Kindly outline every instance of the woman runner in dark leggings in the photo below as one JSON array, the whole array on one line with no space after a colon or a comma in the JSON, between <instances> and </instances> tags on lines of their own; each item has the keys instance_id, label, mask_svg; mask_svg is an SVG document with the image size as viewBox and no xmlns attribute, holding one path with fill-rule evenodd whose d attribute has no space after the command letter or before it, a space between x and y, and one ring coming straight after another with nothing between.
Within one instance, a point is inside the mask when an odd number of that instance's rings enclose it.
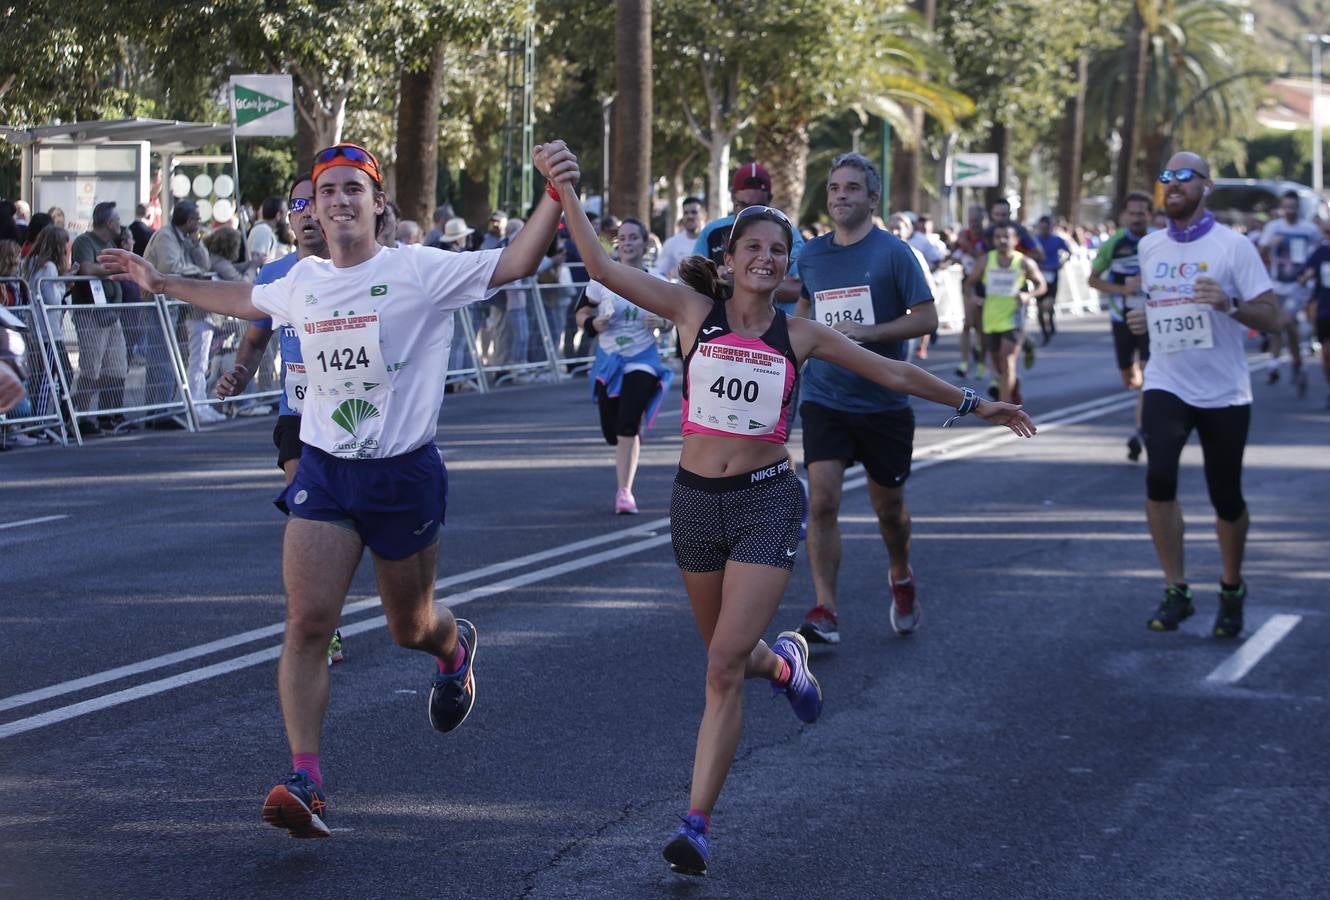
<instances>
[{"instance_id":1,"label":"woman runner in dark leggings","mask_svg":"<svg viewBox=\"0 0 1330 900\"><path fill-rule=\"evenodd\" d=\"M707 655L705 710L698 733L689 806L682 825L663 850L673 871L702 876L708 867L710 814L730 768L740 736L743 680L761 677L787 697L801 722L815 722L822 709L821 689L808 668L806 643L796 632L784 632L769 646L761 639L781 602L798 547L803 501L785 446L798 367L811 356L827 360L894 390L950 405L1026 436L1035 432L1029 417L1015 406L980 399L912 365L871 353L831 328L806 319L789 319L773 305L773 295L786 276L793 237L791 224L781 212L764 206L745 207L733 221L724 260L733 273L732 284L719 279L714 263L694 256L680 264L681 285L662 281L634 267L613 262L600 245L576 195L572 179L556 178L570 233L581 252L591 278L676 325L685 352L683 447L671 505L673 547ZM548 177L545 147L536 147L535 164Z\"/></svg>"},{"instance_id":2,"label":"woman runner in dark leggings","mask_svg":"<svg viewBox=\"0 0 1330 900\"><path fill-rule=\"evenodd\" d=\"M640 433L649 427L674 375L660 360L654 330L669 327L669 323L649 313L595 281L590 282L575 314L578 327L591 327L597 334L596 356L590 375L594 396L599 407L601 430L607 443L616 447L617 488L614 506L615 514L636 514L638 510L632 491L640 449ZM617 246L620 263L642 270L648 230L638 219L625 219L618 228Z\"/></svg>"}]
</instances>

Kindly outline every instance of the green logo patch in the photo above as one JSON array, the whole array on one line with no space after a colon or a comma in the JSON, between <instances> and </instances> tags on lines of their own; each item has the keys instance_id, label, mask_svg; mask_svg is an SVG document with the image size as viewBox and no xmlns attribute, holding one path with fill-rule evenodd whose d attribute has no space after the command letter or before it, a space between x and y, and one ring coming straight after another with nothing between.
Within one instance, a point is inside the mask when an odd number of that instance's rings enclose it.
<instances>
[{"instance_id":1,"label":"green logo patch","mask_svg":"<svg viewBox=\"0 0 1330 900\"><path fill-rule=\"evenodd\" d=\"M388 292L388 286L385 284L377 284L370 287L370 296L374 297L385 296Z\"/></svg>"},{"instance_id":2,"label":"green logo patch","mask_svg":"<svg viewBox=\"0 0 1330 900\"><path fill-rule=\"evenodd\" d=\"M354 437L359 425L370 419L381 416L379 409L373 404L361 399L350 399L343 402L336 407L331 417L334 422L340 426Z\"/></svg>"}]
</instances>

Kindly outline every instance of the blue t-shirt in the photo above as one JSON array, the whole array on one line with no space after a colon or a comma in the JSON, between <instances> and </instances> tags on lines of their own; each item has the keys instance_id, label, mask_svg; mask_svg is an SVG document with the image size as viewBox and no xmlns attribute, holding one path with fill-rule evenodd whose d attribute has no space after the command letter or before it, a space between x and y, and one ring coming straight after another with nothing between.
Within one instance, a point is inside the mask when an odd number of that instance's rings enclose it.
<instances>
[{"instance_id":1,"label":"blue t-shirt","mask_svg":"<svg viewBox=\"0 0 1330 900\"><path fill-rule=\"evenodd\" d=\"M815 238L802 249L800 259L803 292L811 301L813 319L826 325L842 318L866 324L883 324L904 316L909 308L933 301L932 290L911 248L902 240L875 226L861 241L847 247L834 244L834 233ZM863 413L903 409L910 405L910 395L893 392L832 363L812 358L802 373L802 399L841 411ZM864 343L865 348L892 359L905 360L907 341ZM863 294L866 289L871 299L872 323L868 322Z\"/></svg>"},{"instance_id":2,"label":"blue t-shirt","mask_svg":"<svg viewBox=\"0 0 1330 900\"><path fill-rule=\"evenodd\" d=\"M1313 295L1317 305L1317 321L1330 321L1330 244L1322 243L1313 252L1306 261L1305 268L1312 271L1313 277L1310 283L1314 291Z\"/></svg>"},{"instance_id":3,"label":"blue t-shirt","mask_svg":"<svg viewBox=\"0 0 1330 900\"><path fill-rule=\"evenodd\" d=\"M1056 274L1063 265L1061 253L1071 254L1071 248L1063 238L1058 235L1050 233L1047 237L1040 237L1036 238L1044 253L1044 260L1040 265L1041 270L1046 273Z\"/></svg>"},{"instance_id":4,"label":"blue t-shirt","mask_svg":"<svg viewBox=\"0 0 1330 900\"><path fill-rule=\"evenodd\" d=\"M279 415L300 415L290 407L286 391L286 364L303 362L297 331L291 323L283 323L279 330L279 348L283 369L283 390L279 400ZM273 283L284 277L298 263L298 253L291 253L262 267L255 281L256 285ZM273 330L273 323L271 317L253 322L256 326Z\"/></svg>"}]
</instances>

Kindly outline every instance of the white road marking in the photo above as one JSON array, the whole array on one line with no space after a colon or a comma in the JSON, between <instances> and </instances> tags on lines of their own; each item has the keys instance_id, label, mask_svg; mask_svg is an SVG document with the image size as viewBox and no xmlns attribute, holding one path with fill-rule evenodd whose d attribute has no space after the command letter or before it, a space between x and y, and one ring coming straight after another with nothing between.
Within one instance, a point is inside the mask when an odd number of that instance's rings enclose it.
<instances>
[{"instance_id":1,"label":"white road marking","mask_svg":"<svg viewBox=\"0 0 1330 900\"><path fill-rule=\"evenodd\" d=\"M507 572L538 562L634 537L652 535L642 540L482 586L444 599L451 608L471 601L669 543L670 533L655 536L656 529L667 528L670 520L666 517L639 523L634 527L560 546L439 580L435 587L441 589ZM1 739L273 660L281 654L279 645L0 725ZM0 711L34 703L281 634L285 625L279 623L62 683L0 699ZM916 470L970 455L1022 439L1007 430L976 429L917 451ZM1105 415L1136 403L1136 395L1115 394L1048 412L1037 424L1042 432ZM385 627L385 618L379 616L339 626L345 636ZM344 616L382 605L378 596L345 605ZM866 475L846 480L845 491L865 486Z\"/></svg>"},{"instance_id":2,"label":"white road marking","mask_svg":"<svg viewBox=\"0 0 1330 900\"><path fill-rule=\"evenodd\" d=\"M61 514L22 520L0 524L0 530L20 527L26 525L32 525L61 520L69 517L68 514Z\"/></svg>"},{"instance_id":3,"label":"white road marking","mask_svg":"<svg viewBox=\"0 0 1330 900\"><path fill-rule=\"evenodd\" d=\"M285 623L277 623L210 642L46 687L0 699L0 711L15 708L183 662L277 635L283 632ZM586 539L440 579L435 584L436 591L521 568L528 565L631 537L653 534L655 529L668 526L670 520L666 517L645 522L635 527ZM344 616L381 605L381 597L376 596L346 604L343 610ZM449 606L456 602L447 598Z\"/></svg>"},{"instance_id":4,"label":"white road marking","mask_svg":"<svg viewBox=\"0 0 1330 900\"><path fill-rule=\"evenodd\" d=\"M192 684L277 659L281 651L281 646L273 646L232 659L206 666L0 725L0 739L5 738ZM484 597L641 552L669 542L670 536L659 536L585 556L473 589L448 599L449 606L456 607ZM386 617L379 616L341 626L339 630L346 637L386 626Z\"/></svg>"},{"instance_id":5,"label":"white road marking","mask_svg":"<svg viewBox=\"0 0 1330 900\"><path fill-rule=\"evenodd\" d=\"M1302 619L1300 615L1276 614L1266 621L1258 631L1245 641L1237 650L1206 677L1205 682L1215 684L1233 684L1240 680L1296 626Z\"/></svg>"}]
</instances>

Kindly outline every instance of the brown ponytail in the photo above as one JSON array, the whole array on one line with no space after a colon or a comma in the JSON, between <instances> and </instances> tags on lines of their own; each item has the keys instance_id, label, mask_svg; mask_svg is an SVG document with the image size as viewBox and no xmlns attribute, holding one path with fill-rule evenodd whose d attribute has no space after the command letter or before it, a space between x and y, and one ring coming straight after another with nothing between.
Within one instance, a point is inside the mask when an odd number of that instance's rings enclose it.
<instances>
[{"instance_id":1,"label":"brown ponytail","mask_svg":"<svg viewBox=\"0 0 1330 900\"><path fill-rule=\"evenodd\" d=\"M731 295L731 287L721 276L715 263L707 257L699 255L692 255L682 260L678 267L679 278L682 283L717 302L725 302Z\"/></svg>"}]
</instances>

